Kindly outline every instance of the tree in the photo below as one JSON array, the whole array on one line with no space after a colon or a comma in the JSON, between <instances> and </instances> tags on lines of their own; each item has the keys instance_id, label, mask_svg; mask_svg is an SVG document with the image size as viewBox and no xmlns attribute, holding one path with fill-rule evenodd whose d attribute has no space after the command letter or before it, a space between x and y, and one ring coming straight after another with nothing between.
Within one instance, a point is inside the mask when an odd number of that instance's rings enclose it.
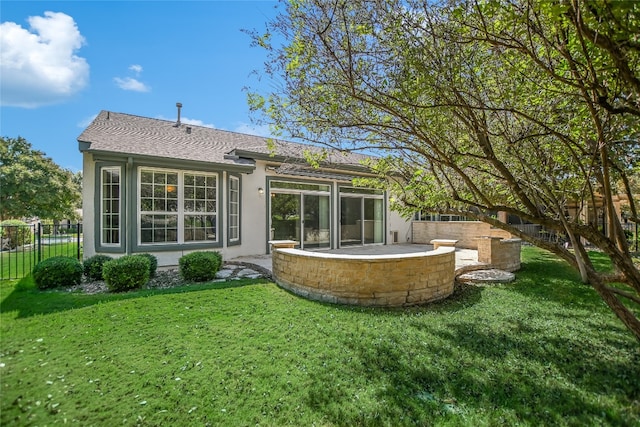
<instances>
[{"instance_id":1,"label":"tree","mask_svg":"<svg viewBox=\"0 0 640 427\"><path fill-rule=\"evenodd\" d=\"M254 93L249 95L250 106L284 135L345 150L367 150L381 157L369 165L380 174L374 184L384 185L397 197L394 207L407 214L420 210L465 215L502 228L558 255L574 266L639 340L640 273L634 265L613 201L619 181L629 197L632 220L638 221L638 212L631 185L639 164L640 111L640 45L637 38L640 26L640 7L638 3L515 0L511 1L452 1L442 4L409 0L346 1L292 0L283 14L269 24L266 34L253 33L255 43L266 48L270 56L265 72L279 81L278 90L265 97ZM566 235L572 244L572 250L526 234L490 215L499 210ZM597 272L589 260L585 246L588 241L608 255L617 271L613 276ZM598 229L598 224L581 222L585 208L602 204L607 220L606 233ZM283 40L282 46L273 46L272 40Z\"/></svg>"},{"instance_id":2,"label":"tree","mask_svg":"<svg viewBox=\"0 0 640 427\"><path fill-rule=\"evenodd\" d=\"M81 196L76 176L70 171L62 168L57 165L41 151L34 150L31 145L22 137L14 138L0 137L0 220L36 217L49 219L76 218L75 209L80 206Z\"/></svg>"}]
</instances>

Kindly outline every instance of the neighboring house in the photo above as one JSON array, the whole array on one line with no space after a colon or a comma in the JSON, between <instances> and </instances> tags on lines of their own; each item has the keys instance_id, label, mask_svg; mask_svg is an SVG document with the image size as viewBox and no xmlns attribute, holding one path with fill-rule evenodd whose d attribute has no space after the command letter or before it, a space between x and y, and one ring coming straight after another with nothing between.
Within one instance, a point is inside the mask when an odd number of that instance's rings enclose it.
<instances>
[{"instance_id":1,"label":"neighboring house","mask_svg":"<svg viewBox=\"0 0 640 427\"><path fill-rule=\"evenodd\" d=\"M161 265L176 265L180 256L192 250L219 250L225 259L269 253L269 240L298 240L300 248L319 250L355 245L384 244L407 241L411 224L389 209L388 195L384 191L353 187L353 177L368 175L368 170L359 162L367 156L331 151L319 169L312 168L303 160L305 150L320 150L311 146L180 123L168 121L106 111L102 111L78 138L79 149L83 154L83 180L84 258L97 254L154 253Z\"/></svg>"}]
</instances>

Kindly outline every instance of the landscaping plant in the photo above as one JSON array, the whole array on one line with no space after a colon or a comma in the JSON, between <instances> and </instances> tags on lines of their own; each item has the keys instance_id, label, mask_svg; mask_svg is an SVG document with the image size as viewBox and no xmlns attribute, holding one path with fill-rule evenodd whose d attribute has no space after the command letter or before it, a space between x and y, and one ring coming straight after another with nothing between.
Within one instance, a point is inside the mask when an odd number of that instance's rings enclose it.
<instances>
[{"instance_id":1,"label":"landscaping plant","mask_svg":"<svg viewBox=\"0 0 640 427\"><path fill-rule=\"evenodd\" d=\"M43 260L35 266L32 272L33 279L37 287L41 289L57 288L60 287L78 285L82 281L83 268L82 263L77 259L69 257L58 256Z\"/></svg>"},{"instance_id":2,"label":"landscaping plant","mask_svg":"<svg viewBox=\"0 0 640 427\"><path fill-rule=\"evenodd\" d=\"M134 255L128 255L106 262L103 267L103 276L108 289L113 292L122 292L140 288L148 282L150 271L150 261L145 257Z\"/></svg>"},{"instance_id":3,"label":"landscaping plant","mask_svg":"<svg viewBox=\"0 0 640 427\"><path fill-rule=\"evenodd\" d=\"M180 273L185 280L190 281L200 282L214 279L222 264L222 257L220 253L216 251L212 252L206 252L195 252L182 256L179 260L179 267Z\"/></svg>"},{"instance_id":4,"label":"landscaping plant","mask_svg":"<svg viewBox=\"0 0 640 427\"><path fill-rule=\"evenodd\" d=\"M113 260L111 256L97 254L85 260L83 264L84 275L88 278L92 280L103 280L103 265L107 262Z\"/></svg>"},{"instance_id":5,"label":"landscaping plant","mask_svg":"<svg viewBox=\"0 0 640 427\"><path fill-rule=\"evenodd\" d=\"M155 277L158 265L157 257L156 256L149 253L143 253L141 254L136 254L135 256L143 257L149 260L150 266L149 270L149 274L150 278L151 278Z\"/></svg>"}]
</instances>

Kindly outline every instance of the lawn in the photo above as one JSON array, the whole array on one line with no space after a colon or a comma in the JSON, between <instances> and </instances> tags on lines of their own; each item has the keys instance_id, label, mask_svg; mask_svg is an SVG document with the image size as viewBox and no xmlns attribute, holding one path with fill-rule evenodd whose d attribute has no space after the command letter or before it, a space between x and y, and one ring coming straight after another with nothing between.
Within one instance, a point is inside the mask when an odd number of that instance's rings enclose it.
<instances>
[{"instance_id":1,"label":"lawn","mask_svg":"<svg viewBox=\"0 0 640 427\"><path fill-rule=\"evenodd\" d=\"M266 281L239 281L115 295L91 295L36 291L29 279L2 283L0 324L1 426L66 424L106 426L121 425L212 425L247 426L430 425L473 426L518 425L625 426L640 425L640 346L589 287L580 284L577 275L553 256L533 248L524 248L522 268L514 284L463 288L447 301L411 309L372 309L323 304L302 299Z\"/></svg>"}]
</instances>

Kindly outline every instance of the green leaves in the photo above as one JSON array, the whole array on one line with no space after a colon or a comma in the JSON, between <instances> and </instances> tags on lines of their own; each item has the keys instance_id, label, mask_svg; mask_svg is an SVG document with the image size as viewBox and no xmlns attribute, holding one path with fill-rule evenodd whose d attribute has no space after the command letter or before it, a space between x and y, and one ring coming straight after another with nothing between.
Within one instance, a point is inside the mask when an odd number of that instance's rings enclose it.
<instances>
[{"instance_id":1,"label":"green leaves","mask_svg":"<svg viewBox=\"0 0 640 427\"><path fill-rule=\"evenodd\" d=\"M393 207L409 217L416 211L449 212L485 220L497 210L592 243L619 261L617 266L640 290L640 275L631 264L614 198L617 181L623 182L632 217L638 217L631 184L637 172L637 131L640 127L640 52L638 45L640 3L622 5L605 0L581 2L519 0L455 1L446 4L414 0L375 2L330 2L310 0L293 4L268 29L283 40L283 48L270 51L267 73L280 83L257 110L286 134L343 150L367 150L385 158L373 167L376 175L368 185L384 185L393 195ZM609 234L599 232L593 204L603 205ZM559 253L569 261L578 264L575 254L534 239L535 243ZM510 224L491 222L508 230ZM635 327L640 337L640 319Z\"/></svg>"},{"instance_id":2,"label":"green leaves","mask_svg":"<svg viewBox=\"0 0 640 427\"><path fill-rule=\"evenodd\" d=\"M76 217L75 209L80 205L81 192L78 180L71 171L61 168L39 151L33 150L30 144L23 138L11 138L1 137L0 142L0 219L40 217L42 219L53 219L72 218Z\"/></svg>"}]
</instances>

